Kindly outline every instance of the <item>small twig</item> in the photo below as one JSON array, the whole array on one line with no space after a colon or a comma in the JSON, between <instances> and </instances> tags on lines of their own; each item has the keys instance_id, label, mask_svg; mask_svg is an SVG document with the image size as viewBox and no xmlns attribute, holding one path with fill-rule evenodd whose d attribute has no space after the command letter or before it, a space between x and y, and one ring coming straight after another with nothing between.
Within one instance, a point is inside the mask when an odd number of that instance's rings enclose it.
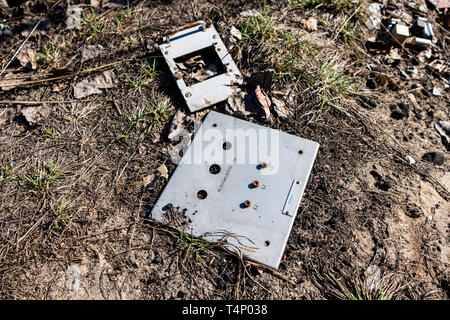
<instances>
[{"instance_id":1,"label":"small twig","mask_svg":"<svg viewBox=\"0 0 450 320\"><path fill-rule=\"evenodd\" d=\"M74 72L59 76L48 78L18 82L12 83L4 83L4 84L0 82L0 87L12 87L39 83L43 82L60 80L78 75L92 72L96 71L125 62L136 60L142 60L150 58L156 58L161 56L146 56L141 58L133 58L125 59L96 67L80 71Z\"/></svg>"},{"instance_id":2,"label":"small twig","mask_svg":"<svg viewBox=\"0 0 450 320\"><path fill-rule=\"evenodd\" d=\"M49 104L59 104L80 103L95 102L99 100L92 99L89 99L85 100L70 100L56 101L58 100L30 101L10 100L0 100L0 104L21 104L28 105ZM105 100L101 101L104 102L104 101Z\"/></svg>"},{"instance_id":3,"label":"small twig","mask_svg":"<svg viewBox=\"0 0 450 320\"><path fill-rule=\"evenodd\" d=\"M40 224L47 215L47 213L44 213L28 231L20 238L18 240L16 244L16 247L18 247L21 242ZM40 211L42 212L44 209L47 201L44 197L44 202L42 206Z\"/></svg>"},{"instance_id":4,"label":"small twig","mask_svg":"<svg viewBox=\"0 0 450 320\"><path fill-rule=\"evenodd\" d=\"M120 116L122 115L122 113L118 104L116 100L111 101L113 102L113 105L117 111Z\"/></svg>"},{"instance_id":5,"label":"small twig","mask_svg":"<svg viewBox=\"0 0 450 320\"><path fill-rule=\"evenodd\" d=\"M335 41L338 36L345 27L351 18L358 12L362 5L361 3L355 10L352 15L349 16L344 23L337 33L335 35L332 40L333 41Z\"/></svg>"}]
</instances>

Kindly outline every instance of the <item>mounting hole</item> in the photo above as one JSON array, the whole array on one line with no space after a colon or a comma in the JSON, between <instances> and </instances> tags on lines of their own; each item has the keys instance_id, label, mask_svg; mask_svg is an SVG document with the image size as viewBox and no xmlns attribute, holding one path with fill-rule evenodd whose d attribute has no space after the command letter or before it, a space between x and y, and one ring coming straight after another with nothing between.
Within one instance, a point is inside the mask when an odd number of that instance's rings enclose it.
<instances>
[{"instance_id":1,"label":"mounting hole","mask_svg":"<svg viewBox=\"0 0 450 320\"><path fill-rule=\"evenodd\" d=\"M214 175L219 173L221 171L221 167L219 165L215 164L211 165L209 168L209 172Z\"/></svg>"},{"instance_id":2,"label":"mounting hole","mask_svg":"<svg viewBox=\"0 0 450 320\"><path fill-rule=\"evenodd\" d=\"M303 154L303 150L300 149L298 152L298 154L301 154L299 155Z\"/></svg>"},{"instance_id":3,"label":"mounting hole","mask_svg":"<svg viewBox=\"0 0 450 320\"><path fill-rule=\"evenodd\" d=\"M224 142L222 146L224 150L229 150L232 146L233 145L229 142Z\"/></svg>"},{"instance_id":4,"label":"mounting hole","mask_svg":"<svg viewBox=\"0 0 450 320\"><path fill-rule=\"evenodd\" d=\"M211 126L215 128L216 126L217 128L217 124L215 123Z\"/></svg>"},{"instance_id":5,"label":"mounting hole","mask_svg":"<svg viewBox=\"0 0 450 320\"><path fill-rule=\"evenodd\" d=\"M266 247L270 245L270 240L269 242L268 240L264 242L264 244Z\"/></svg>"},{"instance_id":6,"label":"mounting hole","mask_svg":"<svg viewBox=\"0 0 450 320\"><path fill-rule=\"evenodd\" d=\"M205 199L207 196L207 192L205 190L201 190L197 192L197 198L201 200Z\"/></svg>"}]
</instances>

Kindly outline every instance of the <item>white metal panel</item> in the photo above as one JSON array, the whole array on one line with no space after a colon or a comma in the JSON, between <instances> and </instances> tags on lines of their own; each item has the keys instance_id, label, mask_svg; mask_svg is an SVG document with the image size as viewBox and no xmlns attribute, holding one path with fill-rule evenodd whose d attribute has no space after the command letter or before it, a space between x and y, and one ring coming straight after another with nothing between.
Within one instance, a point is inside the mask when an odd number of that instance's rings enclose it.
<instances>
[{"instance_id":1,"label":"white metal panel","mask_svg":"<svg viewBox=\"0 0 450 320\"><path fill-rule=\"evenodd\" d=\"M244 257L277 269L279 265L303 193L319 147L318 143L212 111L207 116L150 214L150 218L166 224L165 212L168 203L184 212L187 223L186 232L213 242L221 240L227 234L227 248L235 252L241 252ZM228 139L227 133L238 131L251 132L256 131L263 135L272 137L268 153L258 151L253 160L238 164L237 146L249 159L254 155L250 145L239 146L237 140L228 141L232 147L228 151L222 148L224 142ZM215 129L224 139L220 140L208 139L208 129L213 134ZM209 169L212 164L218 164L221 171L217 174L211 174ZM201 190L207 191L206 199L199 199L196 194ZM234 153L231 162L225 164L223 160L230 153ZM205 152L217 146L218 153ZM253 188L251 184L255 180L259 182L259 186ZM243 205L247 199L252 203L248 208ZM200 157L201 162L196 164L191 160ZM263 162L267 164L267 168L260 168Z\"/></svg>"},{"instance_id":2,"label":"white metal panel","mask_svg":"<svg viewBox=\"0 0 450 320\"><path fill-rule=\"evenodd\" d=\"M164 43L159 46L164 57L191 112L194 112L226 100L230 95L235 94L240 90L238 86L242 84L242 76L223 42L215 29L213 25L208 25L203 21L198 21L196 25L168 36L164 38ZM216 53L226 69L226 72L222 74L187 87L183 79L176 79L175 74L178 70L177 66L174 60L182 56L213 46Z\"/></svg>"}]
</instances>

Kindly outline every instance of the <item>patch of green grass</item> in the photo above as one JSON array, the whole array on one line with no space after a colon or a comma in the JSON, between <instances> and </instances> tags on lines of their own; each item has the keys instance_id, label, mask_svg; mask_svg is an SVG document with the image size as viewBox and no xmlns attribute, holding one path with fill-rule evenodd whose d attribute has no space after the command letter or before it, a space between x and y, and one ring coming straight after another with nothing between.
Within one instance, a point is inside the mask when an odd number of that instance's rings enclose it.
<instances>
[{"instance_id":1,"label":"patch of green grass","mask_svg":"<svg viewBox=\"0 0 450 320\"><path fill-rule=\"evenodd\" d=\"M59 49L58 51L59 46L64 45L64 36L61 41L58 37L50 42L49 40L41 50L42 52L38 53L36 61L37 65L39 71L46 72L50 69L54 68L59 54Z\"/></svg>"},{"instance_id":2,"label":"patch of green grass","mask_svg":"<svg viewBox=\"0 0 450 320\"><path fill-rule=\"evenodd\" d=\"M336 104L341 98L346 98L356 90L355 80L345 74L345 69L343 65L339 65L333 58L319 65L321 66L316 71L315 81L316 80L315 86L315 91L322 102L322 106L329 105L340 111L345 111Z\"/></svg>"},{"instance_id":3,"label":"patch of green grass","mask_svg":"<svg viewBox=\"0 0 450 320\"><path fill-rule=\"evenodd\" d=\"M404 276L406 274L393 272L383 275L380 270L371 269L368 274L360 274L354 273L351 277L344 272L341 273L341 277L338 280L333 273L325 272L318 276L322 281L324 293L325 293L334 299L349 300L389 300L394 299L396 294L403 288Z\"/></svg>"},{"instance_id":4,"label":"patch of green grass","mask_svg":"<svg viewBox=\"0 0 450 320\"><path fill-rule=\"evenodd\" d=\"M177 249L184 251L183 263L185 263L187 259L190 255L193 255L196 261L200 261L200 255L212 247L212 245L202 239L196 238L192 235L190 235L180 230L178 233L168 231L170 235L171 235L176 239Z\"/></svg>"},{"instance_id":5,"label":"patch of green grass","mask_svg":"<svg viewBox=\"0 0 450 320\"><path fill-rule=\"evenodd\" d=\"M315 10L320 8L325 9L329 11L335 11L339 12L354 9L358 4L351 0L287 0L287 4L291 7L297 8L300 7L313 7Z\"/></svg>"},{"instance_id":6,"label":"patch of green grass","mask_svg":"<svg viewBox=\"0 0 450 320\"><path fill-rule=\"evenodd\" d=\"M48 191L50 188L50 184L54 181L62 176L63 172L58 169L58 164L53 162L49 162L44 168L35 169L32 174L25 175L25 183L30 186L37 191L43 190Z\"/></svg>"},{"instance_id":7,"label":"patch of green grass","mask_svg":"<svg viewBox=\"0 0 450 320\"><path fill-rule=\"evenodd\" d=\"M99 34L103 33L103 26L100 20L100 15L92 8L90 8L90 10L86 12L83 12L81 20L81 25L84 33L89 37L94 37L98 35Z\"/></svg>"},{"instance_id":8,"label":"patch of green grass","mask_svg":"<svg viewBox=\"0 0 450 320\"><path fill-rule=\"evenodd\" d=\"M340 36L345 43L348 44L355 45L358 40L358 39L355 34L356 32L357 31L353 28L345 27L340 31Z\"/></svg>"},{"instance_id":9,"label":"patch of green grass","mask_svg":"<svg viewBox=\"0 0 450 320\"><path fill-rule=\"evenodd\" d=\"M364 281L358 278L353 280L350 288L346 288L340 281L336 280L336 284L337 283L341 292L340 294L340 298L348 300L391 300L396 291L398 285L395 283L389 283L383 282L383 278L378 289L372 289L368 288Z\"/></svg>"},{"instance_id":10,"label":"patch of green grass","mask_svg":"<svg viewBox=\"0 0 450 320\"><path fill-rule=\"evenodd\" d=\"M277 33L275 26L275 22L273 18L264 12L257 16L252 16L247 18L242 21L239 28L241 32L242 36L242 42L245 44L259 45L266 41L276 37Z\"/></svg>"},{"instance_id":11,"label":"patch of green grass","mask_svg":"<svg viewBox=\"0 0 450 320\"><path fill-rule=\"evenodd\" d=\"M58 207L51 207L51 211L55 218L51 225L50 224L49 232L48 230L49 236L54 230L58 231L60 230L70 222L68 221L70 221L68 217L64 215L66 209L65 202L66 204L66 199L64 196Z\"/></svg>"},{"instance_id":12,"label":"patch of green grass","mask_svg":"<svg viewBox=\"0 0 450 320\"><path fill-rule=\"evenodd\" d=\"M122 38L122 44L127 46L134 47L138 45L138 41L131 38L127 37L123 35Z\"/></svg>"},{"instance_id":13,"label":"patch of green grass","mask_svg":"<svg viewBox=\"0 0 450 320\"><path fill-rule=\"evenodd\" d=\"M1 165L0 168L0 183L13 180L12 176L11 178L12 171L12 167L8 166Z\"/></svg>"},{"instance_id":14,"label":"patch of green grass","mask_svg":"<svg viewBox=\"0 0 450 320\"><path fill-rule=\"evenodd\" d=\"M136 107L133 107L127 114L127 118L132 128L135 128L137 130L144 128L148 134L153 130L155 125L166 122L171 117L173 108L169 98L161 94L154 94L152 100L149 104ZM124 138L128 135L124 135L122 137Z\"/></svg>"},{"instance_id":15,"label":"patch of green grass","mask_svg":"<svg viewBox=\"0 0 450 320\"><path fill-rule=\"evenodd\" d=\"M123 32L123 27L126 21L127 20L132 17L132 12L129 3L127 3L127 8L123 10L122 10L118 13L113 15L113 23L117 33L122 34Z\"/></svg>"},{"instance_id":16,"label":"patch of green grass","mask_svg":"<svg viewBox=\"0 0 450 320\"><path fill-rule=\"evenodd\" d=\"M43 133L42 137L51 139L52 137L53 139L54 133L55 133L53 128L49 127L45 128L44 129L44 135Z\"/></svg>"},{"instance_id":17,"label":"patch of green grass","mask_svg":"<svg viewBox=\"0 0 450 320\"><path fill-rule=\"evenodd\" d=\"M346 75L345 68L337 63L336 59L330 59L323 61L316 59L320 49L318 45L304 39L304 34L296 30L289 30L278 25L274 18L267 11L258 16L244 18L239 27L242 33L241 50L247 50L251 55L251 51L258 50L262 50L266 65L271 65L275 76L279 80L285 79L295 86L300 83L306 83L316 95L321 104L320 106L329 105L343 112L343 109L338 106L336 102L349 96L355 89L355 82L351 77Z\"/></svg>"},{"instance_id":18,"label":"patch of green grass","mask_svg":"<svg viewBox=\"0 0 450 320\"><path fill-rule=\"evenodd\" d=\"M142 87L148 83L153 81L157 75L156 66L156 59L154 59L151 65L147 60L141 61L136 62L137 75L131 77L126 75L126 80L128 84L132 87L134 92L141 91Z\"/></svg>"}]
</instances>

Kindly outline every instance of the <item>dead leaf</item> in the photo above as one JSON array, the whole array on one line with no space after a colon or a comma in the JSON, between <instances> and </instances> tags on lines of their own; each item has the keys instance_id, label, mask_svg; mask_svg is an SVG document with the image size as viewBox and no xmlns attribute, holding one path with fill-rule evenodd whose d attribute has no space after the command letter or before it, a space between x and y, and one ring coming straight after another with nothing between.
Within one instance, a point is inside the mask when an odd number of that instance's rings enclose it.
<instances>
[{"instance_id":1,"label":"dead leaf","mask_svg":"<svg viewBox=\"0 0 450 320\"><path fill-rule=\"evenodd\" d=\"M168 135L168 138L172 141L176 141L176 138L178 138L179 134L184 130L183 121L186 116L181 110L178 110L175 115L173 119L170 127L170 131Z\"/></svg>"},{"instance_id":2,"label":"dead leaf","mask_svg":"<svg viewBox=\"0 0 450 320\"><path fill-rule=\"evenodd\" d=\"M105 89L114 87L117 83L117 77L116 72L113 68L112 70L108 70L103 72L103 73L92 80L84 80L77 84L74 88L74 98L79 99L89 96L89 95L102 93L101 89Z\"/></svg>"},{"instance_id":3,"label":"dead leaf","mask_svg":"<svg viewBox=\"0 0 450 320\"><path fill-rule=\"evenodd\" d=\"M22 48L22 50L17 54L16 58L23 67L30 69L35 70L37 66L36 61L36 54L34 50L28 45L26 47Z\"/></svg>"},{"instance_id":4,"label":"dead leaf","mask_svg":"<svg viewBox=\"0 0 450 320\"><path fill-rule=\"evenodd\" d=\"M448 71L448 67L444 60L435 60L428 64L428 66L432 68L436 71L440 73L445 73Z\"/></svg>"},{"instance_id":5,"label":"dead leaf","mask_svg":"<svg viewBox=\"0 0 450 320\"><path fill-rule=\"evenodd\" d=\"M156 178L155 180L155 176L154 174L150 174L145 177L144 178L142 181L136 182L133 184L137 186L141 186L145 187L149 186L150 189L153 189L157 180Z\"/></svg>"},{"instance_id":6,"label":"dead leaf","mask_svg":"<svg viewBox=\"0 0 450 320\"><path fill-rule=\"evenodd\" d=\"M11 73L6 73L8 74L4 74L2 79L0 82L0 87L3 91L7 91L12 89L16 86L15 83L21 82L21 80L16 78L16 76L15 75Z\"/></svg>"},{"instance_id":7,"label":"dead leaf","mask_svg":"<svg viewBox=\"0 0 450 320\"><path fill-rule=\"evenodd\" d=\"M305 29L309 31L316 31L318 30L317 25L317 20L312 16L311 16L307 19L303 19L300 21Z\"/></svg>"},{"instance_id":8,"label":"dead leaf","mask_svg":"<svg viewBox=\"0 0 450 320\"><path fill-rule=\"evenodd\" d=\"M257 105L255 101L255 94L253 93L249 94L241 90L239 93L230 96L227 101L226 106L226 110L229 114L233 115L252 116L259 116L259 109L260 109Z\"/></svg>"},{"instance_id":9,"label":"dead leaf","mask_svg":"<svg viewBox=\"0 0 450 320\"><path fill-rule=\"evenodd\" d=\"M278 117L285 118L289 116L291 114L289 110L286 108L284 103L280 100L274 97L271 98L273 104L273 108L276 113L277 113Z\"/></svg>"},{"instance_id":10,"label":"dead leaf","mask_svg":"<svg viewBox=\"0 0 450 320\"><path fill-rule=\"evenodd\" d=\"M395 48L391 50L387 56L387 58L389 58L393 60L401 60L402 58L400 54L399 53L399 52L398 48Z\"/></svg>"},{"instance_id":11,"label":"dead leaf","mask_svg":"<svg viewBox=\"0 0 450 320\"><path fill-rule=\"evenodd\" d=\"M271 118L270 109L271 101L267 94L263 91L259 85L257 85L255 89L256 99L256 100L258 103L263 109L265 117L267 120Z\"/></svg>"},{"instance_id":12,"label":"dead leaf","mask_svg":"<svg viewBox=\"0 0 450 320\"><path fill-rule=\"evenodd\" d=\"M168 179L168 171L167 167L163 164L156 170L161 173L161 176L166 177L164 178Z\"/></svg>"},{"instance_id":13,"label":"dead leaf","mask_svg":"<svg viewBox=\"0 0 450 320\"><path fill-rule=\"evenodd\" d=\"M41 123L42 122L46 119L47 119L51 111L51 108L47 105L40 105L42 106L34 107L27 107L21 108L19 113L23 116L26 121L30 126Z\"/></svg>"},{"instance_id":14,"label":"dead leaf","mask_svg":"<svg viewBox=\"0 0 450 320\"><path fill-rule=\"evenodd\" d=\"M241 40L242 39L242 35L241 33L236 27L232 26L230 30L230 33L232 37L238 40Z\"/></svg>"},{"instance_id":15,"label":"dead leaf","mask_svg":"<svg viewBox=\"0 0 450 320\"><path fill-rule=\"evenodd\" d=\"M83 62L97 57L104 51L104 47L100 45L86 45L88 46L83 46L83 48L81 50L81 62Z\"/></svg>"},{"instance_id":16,"label":"dead leaf","mask_svg":"<svg viewBox=\"0 0 450 320\"><path fill-rule=\"evenodd\" d=\"M66 12L67 16L66 23L68 29L80 29L81 27L81 17L82 9L77 5L69 5Z\"/></svg>"},{"instance_id":17,"label":"dead leaf","mask_svg":"<svg viewBox=\"0 0 450 320\"><path fill-rule=\"evenodd\" d=\"M1 109L0 110L0 126L4 124L8 124L8 123L12 122L16 112L14 108L3 108Z\"/></svg>"},{"instance_id":18,"label":"dead leaf","mask_svg":"<svg viewBox=\"0 0 450 320\"><path fill-rule=\"evenodd\" d=\"M191 74L191 78L197 80L195 81L201 82L206 80L211 77L215 76L217 73L217 68L215 64L209 64L206 68L202 68L197 71L198 72L192 73Z\"/></svg>"}]
</instances>

